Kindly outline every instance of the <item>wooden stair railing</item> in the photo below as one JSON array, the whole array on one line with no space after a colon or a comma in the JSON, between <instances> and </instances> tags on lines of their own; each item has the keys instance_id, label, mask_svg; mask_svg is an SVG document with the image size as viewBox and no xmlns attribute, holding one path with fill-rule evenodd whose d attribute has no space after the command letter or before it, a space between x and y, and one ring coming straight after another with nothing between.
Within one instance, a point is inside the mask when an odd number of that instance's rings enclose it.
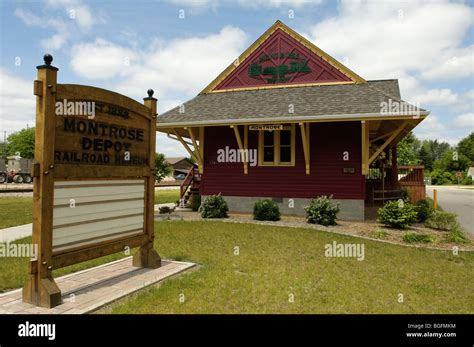
<instances>
[{"instance_id":1,"label":"wooden stair railing","mask_svg":"<svg viewBox=\"0 0 474 347\"><path fill-rule=\"evenodd\" d=\"M199 172L197 167L192 167L189 171L185 178L180 186L180 196L179 198L181 202L183 198L185 205L193 195L198 195L199 193L200 178L201 176Z\"/></svg>"}]
</instances>

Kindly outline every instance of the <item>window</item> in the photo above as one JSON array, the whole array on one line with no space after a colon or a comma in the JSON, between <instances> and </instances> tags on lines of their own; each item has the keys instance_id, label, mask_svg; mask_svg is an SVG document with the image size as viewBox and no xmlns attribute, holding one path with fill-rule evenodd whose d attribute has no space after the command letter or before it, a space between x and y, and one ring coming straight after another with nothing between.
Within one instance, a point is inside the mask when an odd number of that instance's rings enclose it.
<instances>
[{"instance_id":1,"label":"window","mask_svg":"<svg viewBox=\"0 0 474 347\"><path fill-rule=\"evenodd\" d=\"M259 166L294 166L295 148L295 124L285 126L280 130L271 130L273 131L263 130L259 130Z\"/></svg>"}]
</instances>

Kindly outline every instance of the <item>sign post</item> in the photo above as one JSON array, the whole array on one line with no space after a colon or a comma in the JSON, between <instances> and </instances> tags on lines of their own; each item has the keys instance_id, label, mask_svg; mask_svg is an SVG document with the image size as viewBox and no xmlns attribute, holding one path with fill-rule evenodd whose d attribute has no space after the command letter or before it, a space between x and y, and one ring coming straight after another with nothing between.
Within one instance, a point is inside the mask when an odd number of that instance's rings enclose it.
<instances>
[{"instance_id":1,"label":"sign post","mask_svg":"<svg viewBox=\"0 0 474 347\"><path fill-rule=\"evenodd\" d=\"M37 97L36 120L33 207L33 243L38 246L37 258L30 261L29 279L23 288L23 301L44 307L51 308L61 303L61 292L51 273L55 269L136 247L140 247L133 259L133 266L156 268L161 266L161 259L153 246L154 236L154 189L156 122L156 100L153 96L153 91L149 90L143 105L125 96L106 90L89 86L57 84L57 67L51 66L52 56L44 55L45 64L37 67L38 77L34 84L34 93Z\"/></svg>"}]
</instances>

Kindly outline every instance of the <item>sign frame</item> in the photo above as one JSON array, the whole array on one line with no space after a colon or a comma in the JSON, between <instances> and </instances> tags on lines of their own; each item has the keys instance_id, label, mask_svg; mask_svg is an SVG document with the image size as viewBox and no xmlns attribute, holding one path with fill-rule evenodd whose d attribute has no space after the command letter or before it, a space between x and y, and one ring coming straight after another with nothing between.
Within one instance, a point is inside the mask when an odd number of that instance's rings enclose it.
<instances>
[{"instance_id":1,"label":"sign frame","mask_svg":"<svg viewBox=\"0 0 474 347\"><path fill-rule=\"evenodd\" d=\"M33 232L32 243L38 245L37 258L30 261L29 268L29 279L23 287L23 301L39 306L51 308L61 303L61 292L52 275L52 270L132 248L140 247L138 252L133 256L133 266L152 268L159 268L162 260L154 248L154 215L155 159L157 99L153 98L153 90L149 89L143 105L136 101L123 95L104 89L88 86L57 83L57 68L51 65L53 57L46 53L43 65L37 66L37 78L34 82L34 93L36 100L35 162L33 166L34 185L33 190ZM81 248L57 253L53 252L53 229L54 183L58 181L76 181L94 179L144 179L144 204L143 233L87 245ZM148 141L147 162L142 166L126 165L89 165L55 162L56 114L56 102L64 99L73 100L85 100L112 105L119 109L125 109L141 117L145 120Z\"/></svg>"}]
</instances>

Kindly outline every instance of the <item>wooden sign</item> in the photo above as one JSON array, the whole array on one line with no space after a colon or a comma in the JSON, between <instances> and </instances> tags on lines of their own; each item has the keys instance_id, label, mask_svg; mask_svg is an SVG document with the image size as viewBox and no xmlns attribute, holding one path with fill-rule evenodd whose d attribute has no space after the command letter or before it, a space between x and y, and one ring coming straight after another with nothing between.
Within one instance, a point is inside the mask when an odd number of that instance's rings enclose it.
<instances>
[{"instance_id":1,"label":"wooden sign","mask_svg":"<svg viewBox=\"0 0 474 347\"><path fill-rule=\"evenodd\" d=\"M281 124L274 124L270 125L251 125L249 126L249 130L263 130L268 131L279 130L283 130L283 125Z\"/></svg>"},{"instance_id":2,"label":"wooden sign","mask_svg":"<svg viewBox=\"0 0 474 347\"><path fill-rule=\"evenodd\" d=\"M23 289L23 301L44 307L53 307L61 303L61 293L52 276L52 270L140 246L132 261L135 266L154 268L161 266L161 259L153 247L154 235L154 167L156 128L156 100L153 96L153 91L149 90L143 105L125 96L106 90L89 86L57 84L57 68L51 66L52 56L44 55L45 64L38 67L38 78L34 83L34 93L37 97L35 157L34 169L33 243L39 246L38 258L30 262L30 277Z\"/></svg>"}]
</instances>

